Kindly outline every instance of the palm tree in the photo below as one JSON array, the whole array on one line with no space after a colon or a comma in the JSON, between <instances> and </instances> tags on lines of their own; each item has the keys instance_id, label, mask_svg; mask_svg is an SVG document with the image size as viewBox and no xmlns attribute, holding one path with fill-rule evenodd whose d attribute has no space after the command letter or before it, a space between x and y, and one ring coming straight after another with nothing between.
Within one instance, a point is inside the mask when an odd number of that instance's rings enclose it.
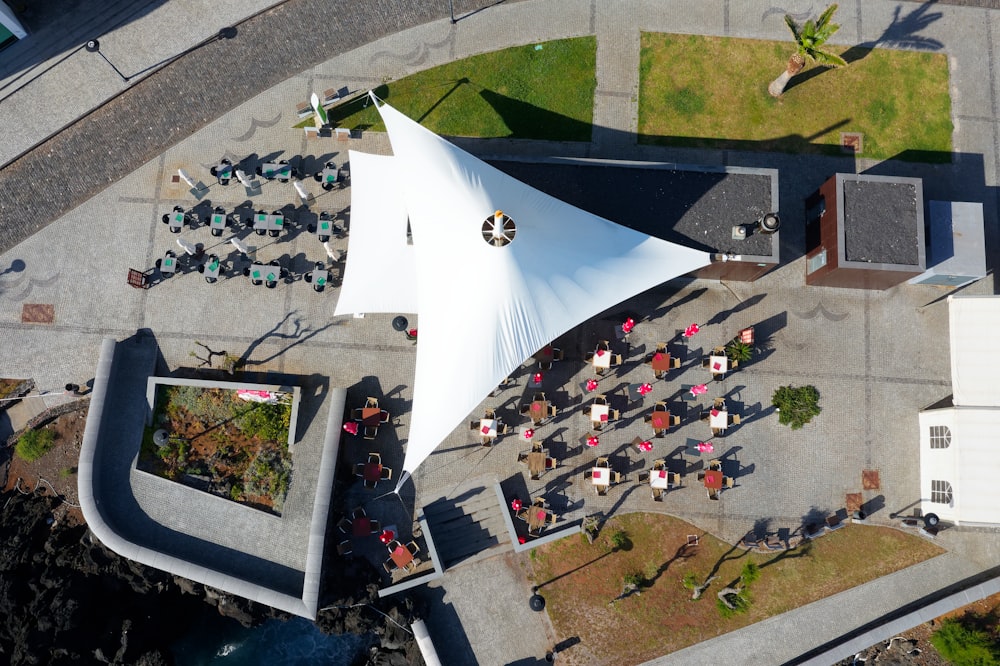
<instances>
[{"instance_id":1,"label":"palm tree","mask_svg":"<svg viewBox=\"0 0 1000 666\"><path fill-rule=\"evenodd\" d=\"M838 7L836 3L829 6L821 15L817 21L809 20L800 28L789 15L785 15L785 21L791 31L798 50L790 57L785 71L769 85L768 92L774 97L781 96L788 81L805 67L806 58L827 66L846 66L847 62L837 55L821 49L823 45L841 26L830 22Z\"/></svg>"}]
</instances>

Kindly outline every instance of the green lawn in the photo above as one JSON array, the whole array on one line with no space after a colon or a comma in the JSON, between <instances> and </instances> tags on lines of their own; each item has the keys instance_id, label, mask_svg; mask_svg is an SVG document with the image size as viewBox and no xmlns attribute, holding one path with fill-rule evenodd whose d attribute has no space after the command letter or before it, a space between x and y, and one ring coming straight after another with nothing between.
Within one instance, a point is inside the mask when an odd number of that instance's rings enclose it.
<instances>
[{"instance_id":1,"label":"green lawn","mask_svg":"<svg viewBox=\"0 0 1000 666\"><path fill-rule=\"evenodd\" d=\"M839 154L840 132L862 132L864 157L883 159L894 157L922 161L950 161L952 125L950 118L949 76L946 55L881 49L852 49L845 59L854 60L847 68L827 69L811 65L791 81L781 100L767 94L767 84L781 73L792 51L791 43L644 32L641 43L639 110L639 143L678 146ZM848 49L832 48L843 55Z\"/></svg>"},{"instance_id":2,"label":"green lawn","mask_svg":"<svg viewBox=\"0 0 1000 666\"><path fill-rule=\"evenodd\" d=\"M752 553L719 540L688 523L662 514L632 513L610 519L592 546L580 534L531 550L530 563L532 583L539 587L559 641L578 636L583 646L576 649L591 656L594 663L637 664L748 625L883 576L944 552L941 548L921 538L887 527L851 525L786 552ZM757 563L761 576L749 586L750 608L725 620L716 607L717 592L738 580L745 562ZM688 573L701 583L711 574L717 575L700 600L692 601L692 592L681 583ZM636 574L642 581L639 594L612 601L622 593L625 575ZM622 548L613 548L612 535L619 530L628 535ZM700 542L696 548L685 547L687 535L698 534Z\"/></svg>"},{"instance_id":3,"label":"green lawn","mask_svg":"<svg viewBox=\"0 0 1000 666\"><path fill-rule=\"evenodd\" d=\"M590 141L595 87L596 40L592 36L511 48L472 57L423 71L379 87L375 94L436 133L455 136L498 137L576 141ZM337 126L385 131L374 108L363 108L363 99L330 109L330 121Z\"/></svg>"}]
</instances>

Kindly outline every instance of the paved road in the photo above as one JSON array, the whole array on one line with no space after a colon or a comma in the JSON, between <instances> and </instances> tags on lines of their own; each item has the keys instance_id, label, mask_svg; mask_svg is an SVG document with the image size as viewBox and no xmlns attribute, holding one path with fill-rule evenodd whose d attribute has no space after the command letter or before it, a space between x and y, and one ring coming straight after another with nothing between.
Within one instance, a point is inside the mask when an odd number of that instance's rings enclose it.
<instances>
[{"instance_id":1,"label":"paved road","mask_svg":"<svg viewBox=\"0 0 1000 666\"><path fill-rule=\"evenodd\" d=\"M189 365L187 353L195 337L217 348L249 348L260 370L323 374L351 386L353 396L382 393L399 402L401 436L405 431L413 348L393 337L383 317L329 322L330 305L295 283L269 295L234 279L211 288L190 274L144 293L118 285L127 266L148 266L174 240L156 221L163 208L185 199L164 177L178 166L211 160L226 151L249 154L264 145L304 155L324 150L264 121L293 109L314 75L338 76L359 86L504 45L582 34L598 35L598 79L593 144L561 147L568 153L717 164L772 166L782 171L782 211L801 212L801 197L818 175L844 169L845 160L803 160L791 156L650 149L634 143L637 47L639 29L784 39L785 27L767 2L620 2L537 0L499 5L451 26L443 2L331 3L292 0L239 26L236 39L209 43L130 90L0 172L0 265L24 261L28 270L0 275L0 324L9 341L0 351L0 369L35 376L42 389L87 379L99 338L150 326L157 335L167 368ZM916 479L913 451L916 437L915 410L947 390L947 369L938 344L947 329L942 305L920 308L934 297L926 288L867 294L843 290L803 290L800 248L788 265L754 285L670 285L634 303L667 314L636 333L636 342L652 343L682 321L707 321L760 293L767 297L705 329L706 338L720 339L733 328L785 315L778 351L765 363L736 377L750 401L763 399L798 366L821 383L828 413L852 414L851 423L822 427L807 457L829 471L872 464L884 470L889 506L902 506ZM997 79L993 57L1000 14L974 8L903 4L903 18L917 16L921 35L941 41L951 61L957 162L949 167L892 166L898 173L923 175L933 195L985 201L990 247L996 247L998 138ZM715 654L757 654L761 663L775 663L825 642L922 593L926 587L906 583L908 574L943 586L989 566L996 553L955 536L952 555L908 573L854 591L849 611L841 598L819 602L823 625L797 612L698 646ZM757 466L745 483L765 488L777 472L788 481L785 496L749 491L712 513L695 493L680 493L672 510L728 540L762 516L794 522L809 510L809 502L832 507L852 481L845 476L787 472L792 440L763 420L727 440L745 449L739 462ZM893 24L894 2L855 2L840 8L843 43L875 41ZM469 637L489 634L497 645L516 645L522 630L516 622L482 627L474 614L462 615L481 590L444 579L448 602ZM480 451L456 431L416 483L438 491ZM306 235L260 250L305 265L318 250ZM54 326L20 323L22 302L55 304ZM479 143L478 152L552 152L553 146L500 141ZM517 465L500 446L473 468L506 474ZM638 495L608 498L608 509L646 509ZM814 354L824 346L858 351L841 362ZM287 203L286 195L270 187L262 199L267 205ZM892 410L903 402L915 418L892 423ZM389 148L374 135L358 146L379 153ZM852 409L849 395L873 395L865 409ZM773 641L774 624L800 641ZM321 205L340 209L347 193L338 193ZM582 328L571 341L580 345L592 331ZM535 646L546 638L544 631L521 644ZM823 445L831 440L856 443L842 449ZM983 281L975 292L992 293L992 283ZM893 386L893 396L880 395L883 385ZM266 58L253 45L268 43ZM875 166L863 161L846 169Z\"/></svg>"}]
</instances>

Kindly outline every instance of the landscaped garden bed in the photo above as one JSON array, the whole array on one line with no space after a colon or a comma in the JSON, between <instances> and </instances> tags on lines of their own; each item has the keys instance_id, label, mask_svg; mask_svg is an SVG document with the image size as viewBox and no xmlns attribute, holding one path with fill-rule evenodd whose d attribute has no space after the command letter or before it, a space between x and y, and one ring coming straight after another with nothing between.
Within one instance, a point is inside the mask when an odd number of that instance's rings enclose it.
<instances>
[{"instance_id":1,"label":"landscaped garden bed","mask_svg":"<svg viewBox=\"0 0 1000 666\"><path fill-rule=\"evenodd\" d=\"M841 133L861 133L863 149L859 156L881 159L897 157L913 161L948 162L952 150L948 63L945 54L884 49L829 47L830 51L843 56L849 65L835 70L812 64L792 79L781 98L769 96L767 86L785 67L789 54L795 51L794 42L651 33L641 35L639 109L639 143L685 147L811 153L842 154Z\"/></svg>"},{"instance_id":2,"label":"landscaped garden bed","mask_svg":"<svg viewBox=\"0 0 1000 666\"><path fill-rule=\"evenodd\" d=\"M291 441L294 437L294 418L297 411L297 392L264 387L185 381L173 384L159 378L151 383L152 423L145 428L138 464L139 469L254 508L280 514L292 477Z\"/></svg>"},{"instance_id":3,"label":"landscaped garden bed","mask_svg":"<svg viewBox=\"0 0 1000 666\"><path fill-rule=\"evenodd\" d=\"M921 538L887 527L851 525L787 551L771 553L751 552L716 539L682 520L658 514L635 513L609 519L591 546L583 536L569 538L534 549L530 555L533 583L544 597L559 641L578 636L595 663L635 664L663 655L801 606L899 570L944 552L937 546ZM720 607L717 594L728 587L745 588L741 596L746 601L736 613ZM693 589L701 586L713 575L711 582L694 601ZM688 535L698 535L698 546L687 546Z\"/></svg>"}]
</instances>

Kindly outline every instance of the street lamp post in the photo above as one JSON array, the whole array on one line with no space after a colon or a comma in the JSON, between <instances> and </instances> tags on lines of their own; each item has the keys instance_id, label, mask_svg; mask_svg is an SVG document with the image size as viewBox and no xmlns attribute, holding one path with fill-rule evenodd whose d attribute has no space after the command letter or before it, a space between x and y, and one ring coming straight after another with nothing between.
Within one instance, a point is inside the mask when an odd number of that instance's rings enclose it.
<instances>
[{"instance_id":1,"label":"street lamp post","mask_svg":"<svg viewBox=\"0 0 1000 666\"><path fill-rule=\"evenodd\" d=\"M100 43L98 39L93 39L86 42L85 49L89 52L96 53L102 57L120 77L125 84L129 81L129 77L125 76L100 50Z\"/></svg>"}]
</instances>

